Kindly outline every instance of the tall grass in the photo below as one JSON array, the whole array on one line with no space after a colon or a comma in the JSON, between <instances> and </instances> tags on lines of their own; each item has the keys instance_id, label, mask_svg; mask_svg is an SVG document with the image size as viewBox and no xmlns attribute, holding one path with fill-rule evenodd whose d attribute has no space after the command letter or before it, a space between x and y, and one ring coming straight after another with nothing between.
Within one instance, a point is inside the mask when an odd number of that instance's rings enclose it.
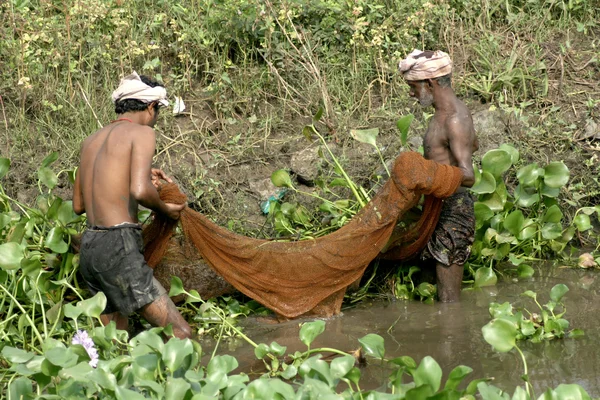
<instances>
[{"instance_id":1,"label":"tall grass","mask_svg":"<svg viewBox=\"0 0 600 400\"><path fill-rule=\"evenodd\" d=\"M441 48L450 52L455 62L455 85L460 95L511 108L527 107L543 114L547 104L557 103L594 64L579 70L581 54L592 56L587 45L595 36L598 11L592 0L551 1L545 0L464 0L356 1L326 0L305 2L244 0L226 1L124 1L68 0L64 1L10 0L0 4L2 24L0 28L0 87L6 118L0 129L8 128L9 134L0 135L0 149L15 161L25 164L57 149L66 164L75 164L81 139L114 117L109 96L121 76L133 70L162 78L171 93L190 99L192 127L176 123L169 114L160 129L170 141L159 136L159 150L176 142L187 149L211 146L225 158L254 157L256 143L265 142L270 133L313 114L321 106L325 106L324 126L328 133L345 132L347 128L371 124L374 118L392 121L406 110L408 96L396 68L398 61L414 48ZM240 122L248 128L232 153L232 139L239 135ZM575 98L569 98L575 110L586 108ZM258 125L247 124L249 117L258 119ZM204 119L195 118L205 109Z\"/></svg>"}]
</instances>

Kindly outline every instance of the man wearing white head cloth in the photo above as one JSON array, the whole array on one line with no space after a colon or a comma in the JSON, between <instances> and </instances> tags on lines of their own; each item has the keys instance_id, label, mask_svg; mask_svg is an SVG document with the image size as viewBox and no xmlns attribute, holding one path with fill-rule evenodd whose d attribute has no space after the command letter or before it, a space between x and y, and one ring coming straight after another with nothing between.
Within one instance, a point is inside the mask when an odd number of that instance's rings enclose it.
<instances>
[{"instance_id":1,"label":"man wearing white head cloth","mask_svg":"<svg viewBox=\"0 0 600 400\"><path fill-rule=\"evenodd\" d=\"M178 220L181 210L186 206L165 203L160 199L157 189L161 179L171 181L161 170L151 168L156 144L155 132L152 128L156 123L160 107L168 105L166 89L154 80L134 73L122 79L119 86L111 95L118 118L85 139L81 147L80 162L75 181L73 197L73 209L78 214L87 213L88 227L81 238L80 255L80 270L92 294L103 292L107 299L107 305L100 319L106 324L114 320L119 329L128 329L128 315L137 311L151 324L157 326L173 325L173 334L180 338L191 337L191 329L168 296L165 290L153 276L153 272L143 258L141 227L137 218L139 205Z\"/></svg>"},{"instance_id":2,"label":"man wearing white head cloth","mask_svg":"<svg viewBox=\"0 0 600 400\"><path fill-rule=\"evenodd\" d=\"M479 148L470 111L463 102L456 97L451 85L452 63L447 53L440 51L425 51L415 50L400 62L399 68L410 88L410 96L416 98L423 107L433 106L435 111L424 137L423 144L425 158L444 164L459 167L463 173L463 186L470 187L474 184L474 173L472 163L472 154ZM464 265L470 254L470 249L474 239L475 220L474 215L473 198L466 188L461 187L454 195L444 201L441 215L435 231L422 254L422 258L435 261L439 299L444 302L459 301Z\"/></svg>"}]
</instances>

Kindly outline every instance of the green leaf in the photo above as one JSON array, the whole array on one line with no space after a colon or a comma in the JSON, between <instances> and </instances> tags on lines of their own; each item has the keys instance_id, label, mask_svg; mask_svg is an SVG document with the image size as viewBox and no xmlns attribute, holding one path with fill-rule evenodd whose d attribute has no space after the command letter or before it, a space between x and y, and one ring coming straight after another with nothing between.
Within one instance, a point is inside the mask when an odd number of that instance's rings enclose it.
<instances>
[{"instance_id":1,"label":"green leaf","mask_svg":"<svg viewBox=\"0 0 600 400\"><path fill-rule=\"evenodd\" d=\"M172 297L177 296L184 293L185 292L183 286L182 280L177 276L172 275L174 276L171 277L171 282L169 294L169 297Z\"/></svg>"},{"instance_id":2,"label":"green leaf","mask_svg":"<svg viewBox=\"0 0 600 400\"><path fill-rule=\"evenodd\" d=\"M379 128L370 128L372 129L356 130L351 130L350 133L353 138L359 142L369 144L377 148L377 144L376 142L379 131Z\"/></svg>"},{"instance_id":3,"label":"green leaf","mask_svg":"<svg viewBox=\"0 0 600 400\"><path fill-rule=\"evenodd\" d=\"M0 156L0 179L2 179L7 173L10 167L10 160L7 158L1 158Z\"/></svg>"},{"instance_id":4,"label":"green leaf","mask_svg":"<svg viewBox=\"0 0 600 400\"><path fill-rule=\"evenodd\" d=\"M483 171L480 181L475 184L471 189L474 193L479 194L485 194L494 193L496 189L496 181L493 175L487 171Z\"/></svg>"},{"instance_id":5,"label":"green leaf","mask_svg":"<svg viewBox=\"0 0 600 400\"><path fill-rule=\"evenodd\" d=\"M285 379L289 380L295 377L296 376L298 372L297 368L293 365L283 364L288 366L284 366L285 369L282 374L281 372L281 377L283 377Z\"/></svg>"},{"instance_id":6,"label":"green leaf","mask_svg":"<svg viewBox=\"0 0 600 400\"><path fill-rule=\"evenodd\" d=\"M186 395L191 387L190 383L188 383L184 378L178 378L168 377L166 383L165 400L180 400L186 398Z\"/></svg>"},{"instance_id":7,"label":"green leaf","mask_svg":"<svg viewBox=\"0 0 600 400\"><path fill-rule=\"evenodd\" d=\"M193 353L193 347L191 341L188 339L171 338L165 345L162 352L162 359L168 369L173 372L180 368L186 357ZM211 360L210 364L218 357L216 357Z\"/></svg>"},{"instance_id":8,"label":"green leaf","mask_svg":"<svg viewBox=\"0 0 600 400\"><path fill-rule=\"evenodd\" d=\"M517 177L521 186L528 187L534 187L539 177L544 176L544 169L538 167L538 163L533 163L521 168L517 172Z\"/></svg>"},{"instance_id":9,"label":"green leaf","mask_svg":"<svg viewBox=\"0 0 600 400\"><path fill-rule=\"evenodd\" d=\"M320 106L313 118L313 123L318 122L322 117L324 112L324 108Z\"/></svg>"},{"instance_id":10,"label":"green leaf","mask_svg":"<svg viewBox=\"0 0 600 400\"><path fill-rule=\"evenodd\" d=\"M89 317L99 318L102 313L106 307L107 301L105 294L103 292L99 292L91 298L77 302L76 308L80 309L83 314Z\"/></svg>"},{"instance_id":11,"label":"green leaf","mask_svg":"<svg viewBox=\"0 0 600 400\"><path fill-rule=\"evenodd\" d=\"M482 170L489 173L495 177L493 178L500 178L504 172L508 170L512 164L512 160L511 156L507 151L500 149L496 149L488 151L483 157L481 163L482 165Z\"/></svg>"},{"instance_id":12,"label":"green leaf","mask_svg":"<svg viewBox=\"0 0 600 400\"><path fill-rule=\"evenodd\" d=\"M512 400L530 400L530 396L527 393L522 387L518 386L515 390L515 391L511 399Z\"/></svg>"},{"instance_id":13,"label":"green leaf","mask_svg":"<svg viewBox=\"0 0 600 400\"><path fill-rule=\"evenodd\" d=\"M349 187L348 181L344 178L334 178L329 184L330 187Z\"/></svg>"},{"instance_id":14,"label":"green leaf","mask_svg":"<svg viewBox=\"0 0 600 400\"><path fill-rule=\"evenodd\" d=\"M45 239L44 245L54 252L60 254L66 253L68 250L68 244L63 240L64 230L60 227L53 227L48 233Z\"/></svg>"},{"instance_id":15,"label":"green leaf","mask_svg":"<svg viewBox=\"0 0 600 400\"><path fill-rule=\"evenodd\" d=\"M279 345L277 342L272 342L270 346L269 347L270 352L274 355L280 357L284 355L288 347Z\"/></svg>"},{"instance_id":16,"label":"green leaf","mask_svg":"<svg viewBox=\"0 0 600 400\"><path fill-rule=\"evenodd\" d=\"M349 355L345 355L347 356L337 357L333 359L330 365L330 369L331 375L333 379L339 379L345 377L348 372L354 367L355 361L354 357Z\"/></svg>"},{"instance_id":17,"label":"green leaf","mask_svg":"<svg viewBox=\"0 0 600 400\"><path fill-rule=\"evenodd\" d=\"M589 216L583 213L578 213L575 217L573 221L574 225L577 227L578 231L582 232L591 229L591 221Z\"/></svg>"},{"instance_id":18,"label":"green leaf","mask_svg":"<svg viewBox=\"0 0 600 400\"><path fill-rule=\"evenodd\" d=\"M27 399L32 398L33 390L33 382L29 379L25 377L20 377L9 383L11 384L8 387L8 399Z\"/></svg>"},{"instance_id":19,"label":"green leaf","mask_svg":"<svg viewBox=\"0 0 600 400\"><path fill-rule=\"evenodd\" d=\"M417 369L417 365L414 359L408 356L402 356L393 359L390 361L394 364L405 367L409 370Z\"/></svg>"},{"instance_id":20,"label":"green leaf","mask_svg":"<svg viewBox=\"0 0 600 400\"><path fill-rule=\"evenodd\" d=\"M488 206L492 211L497 212L503 211L504 207L506 203L508 194L505 184L501 182L497 184L494 193L488 194L480 195L479 200L482 203Z\"/></svg>"},{"instance_id":21,"label":"green leaf","mask_svg":"<svg viewBox=\"0 0 600 400\"><path fill-rule=\"evenodd\" d=\"M315 339L318 336L324 331L325 327L325 322L321 320L317 320L315 321L309 322L302 324L299 334L300 339L306 346L310 347L311 344Z\"/></svg>"},{"instance_id":22,"label":"green leaf","mask_svg":"<svg viewBox=\"0 0 600 400\"><path fill-rule=\"evenodd\" d=\"M504 393L499 389L492 385L488 385L483 380L477 383L477 388L483 400L510 400L508 394Z\"/></svg>"},{"instance_id":23,"label":"green leaf","mask_svg":"<svg viewBox=\"0 0 600 400\"><path fill-rule=\"evenodd\" d=\"M568 337L572 338L575 337L580 337L585 335L584 331L580 329L575 329L570 332L569 331Z\"/></svg>"},{"instance_id":24,"label":"green leaf","mask_svg":"<svg viewBox=\"0 0 600 400\"><path fill-rule=\"evenodd\" d=\"M535 272L533 268L530 266L526 264L520 264L517 269L517 273L519 278L529 278L533 276Z\"/></svg>"},{"instance_id":25,"label":"green leaf","mask_svg":"<svg viewBox=\"0 0 600 400\"><path fill-rule=\"evenodd\" d=\"M521 320L520 323L521 332L524 336L528 337L533 335L535 333L536 329L532 321L530 320Z\"/></svg>"},{"instance_id":26,"label":"green leaf","mask_svg":"<svg viewBox=\"0 0 600 400\"><path fill-rule=\"evenodd\" d=\"M52 189L57 185L58 179L56 175L51 169L46 167L43 167L38 170L38 177L39 181L43 183L47 188Z\"/></svg>"},{"instance_id":27,"label":"green leaf","mask_svg":"<svg viewBox=\"0 0 600 400\"><path fill-rule=\"evenodd\" d=\"M64 201L60 206L57 213L57 218L63 225L67 225L79 217L74 213L73 208L72 201Z\"/></svg>"},{"instance_id":28,"label":"green leaf","mask_svg":"<svg viewBox=\"0 0 600 400\"><path fill-rule=\"evenodd\" d=\"M523 225L525 219L521 210L516 210L511 213L505 218L504 223L504 227L512 234L516 236L521 232Z\"/></svg>"},{"instance_id":29,"label":"green leaf","mask_svg":"<svg viewBox=\"0 0 600 400\"><path fill-rule=\"evenodd\" d=\"M480 202L474 202L474 210L476 222L476 230L482 227L486 221L490 219L494 216L494 212L487 205Z\"/></svg>"},{"instance_id":30,"label":"green leaf","mask_svg":"<svg viewBox=\"0 0 600 400\"><path fill-rule=\"evenodd\" d=\"M13 242L8 242L0 245L0 269L7 270L11 270L18 269L24 256L24 252L20 244Z\"/></svg>"},{"instance_id":31,"label":"green leaf","mask_svg":"<svg viewBox=\"0 0 600 400\"><path fill-rule=\"evenodd\" d=\"M591 398L587 392L579 385L575 384L561 384L554 390L557 399L570 400L590 400Z\"/></svg>"},{"instance_id":32,"label":"green leaf","mask_svg":"<svg viewBox=\"0 0 600 400\"><path fill-rule=\"evenodd\" d=\"M485 341L494 347L498 352L507 352L513 349L516 343L517 327L511 322L504 319L494 319L483 327L482 331Z\"/></svg>"},{"instance_id":33,"label":"green leaf","mask_svg":"<svg viewBox=\"0 0 600 400\"><path fill-rule=\"evenodd\" d=\"M569 177L569 168L561 161L549 163L544 169L544 182L548 187L553 188L560 188L564 186L568 183Z\"/></svg>"},{"instance_id":34,"label":"green leaf","mask_svg":"<svg viewBox=\"0 0 600 400\"><path fill-rule=\"evenodd\" d=\"M548 198L554 199L558 197L560 193L560 188L551 188L546 185L542 183L541 192L542 195Z\"/></svg>"},{"instance_id":35,"label":"green leaf","mask_svg":"<svg viewBox=\"0 0 600 400\"><path fill-rule=\"evenodd\" d=\"M442 372L441 368L437 362L430 356L426 356L421 362L418 368L414 371L413 376L416 387L418 388L419 386L426 385L430 386L434 393L437 392L441 384Z\"/></svg>"},{"instance_id":36,"label":"green leaf","mask_svg":"<svg viewBox=\"0 0 600 400\"><path fill-rule=\"evenodd\" d=\"M528 218L524 220L522 230L521 230L519 235L517 235L518 239L522 240L526 240L531 238L536 234L537 230L537 225L534 220Z\"/></svg>"},{"instance_id":37,"label":"green leaf","mask_svg":"<svg viewBox=\"0 0 600 400\"><path fill-rule=\"evenodd\" d=\"M497 277L495 273L492 268L486 267L480 267L475 273L475 287L494 286L497 282Z\"/></svg>"},{"instance_id":38,"label":"green leaf","mask_svg":"<svg viewBox=\"0 0 600 400\"><path fill-rule=\"evenodd\" d=\"M27 362L32 359L36 355L21 349L8 346L5 346L2 350L1 355L7 360L12 363L23 363Z\"/></svg>"},{"instance_id":39,"label":"green leaf","mask_svg":"<svg viewBox=\"0 0 600 400\"><path fill-rule=\"evenodd\" d=\"M562 298L569 290L569 288L564 284L557 284L551 289L550 294L550 298L554 301L558 303Z\"/></svg>"},{"instance_id":40,"label":"green leaf","mask_svg":"<svg viewBox=\"0 0 600 400\"><path fill-rule=\"evenodd\" d=\"M48 167L57 160L59 156L58 152L53 152L44 158L44 159L41 163L40 168L41 166L43 168Z\"/></svg>"},{"instance_id":41,"label":"green leaf","mask_svg":"<svg viewBox=\"0 0 600 400\"><path fill-rule=\"evenodd\" d=\"M115 393L116 397L117 400L146 400L146 397L140 393L137 392L129 389L127 389L121 386L117 386L115 389Z\"/></svg>"},{"instance_id":42,"label":"green leaf","mask_svg":"<svg viewBox=\"0 0 600 400\"><path fill-rule=\"evenodd\" d=\"M261 343L254 349L254 353L257 358L257 359L261 359L265 357L269 352L270 351L269 346L263 343Z\"/></svg>"},{"instance_id":43,"label":"green leaf","mask_svg":"<svg viewBox=\"0 0 600 400\"><path fill-rule=\"evenodd\" d=\"M45 358L51 363L56 366L66 368L71 367L77 364L78 359L77 355L68 349L59 347L55 347L50 349L44 353Z\"/></svg>"},{"instance_id":44,"label":"green leaf","mask_svg":"<svg viewBox=\"0 0 600 400\"><path fill-rule=\"evenodd\" d=\"M500 144L499 149L506 151L511 157L511 163L514 164L518 161L520 157L519 152L516 148L511 145L507 144Z\"/></svg>"},{"instance_id":45,"label":"green leaf","mask_svg":"<svg viewBox=\"0 0 600 400\"><path fill-rule=\"evenodd\" d=\"M472 368L465 366L461 365L454 368L450 373L446 382L444 389L449 389L456 390L458 386L466 376L470 374L473 370Z\"/></svg>"},{"instance_id":46,"label":"green leaf","mask_svg":"<svg viewBox=\"0 0 600 400\"><path fill-rule=\"evenodd\" d=\"M514 196L516 200L517 205L522 206L520 207L528 208L534 205L540 201L540 196L535 189L527 189L520 185L517 185L514 192Z\"/></svg>"},{"instance_id":47,"label":"green leaf","mask_svg":"<svg viewBox=\"0 0 600 400\"><path fill-rule=\"evenodd\" d=\"M562 220L563 214L558 205L553 205L547 209L543 217L543 222L556 223L558 223Z\"/></svg>"},{"instance_id":48,"label":"green leaf","mask_svg":"<svg viewBox=\"0 0 600 400\"><path fill-rule=\"evenodd\" d=\"M550 223L545 223L542 227L541 231L543 239L551 240L556 239L562 236L562 226L558 223L552 223L548 222Z\"/></svg>"},{"instance_id":49,"label":"green leaf","mask_svg":"<svg viewBox=\"0 0 600 400\"><path fill-rule=\"evenodd\" d=\"M303 128L302 133L306 138L308 141L312 141L313 127L310 125L308 125ZM321 152L319 148L319 154L321 157Z\"/></svg>"},{"instance_id":50,"label":"green leaf","mask_svg":"<svg viewBox=\"0 0 600 400\"><path fill-rule=\"evenodd\" d=\"M402 146L406 146L408 136L409 128L414 118L414 114L409 114L397 120L396 125L397 127L400 132L401 144Z\"/></svg>"},{"instance_id":51,"label":"green leaf","mask_svg":"<svg viewBox=\"0 0 600 400\"><path fill-rule=\"evenodd\" d=\"M271 178L272 183L277 187L286 187L291 188L293 187L291 179L287 171L283 169L279 169L272 173Z\"/></svg>"},{"instance_id":52,"label":"green leaf","mask_svg":"<svg viewBox=\"0 0 600 400\"><path fill-rule=\"evenodd\" d=\"M365 354L382 360L385 354L384 339L380 335L374 334L368 334L358 340L362 347L365 352Z\"/></svg>"}]
</instances>

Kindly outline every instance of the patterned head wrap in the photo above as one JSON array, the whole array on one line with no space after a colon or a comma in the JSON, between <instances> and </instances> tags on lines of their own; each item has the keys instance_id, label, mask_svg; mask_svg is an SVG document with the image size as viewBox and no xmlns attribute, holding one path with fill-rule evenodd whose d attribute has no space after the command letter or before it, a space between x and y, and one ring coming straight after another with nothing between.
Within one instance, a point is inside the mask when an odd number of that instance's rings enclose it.
<instances>
[{"instance_id":1,"label":"patterned head wrap","mask_svg":"<svg viewBox=\"0 0 600 400\"><path fill-rule=\"evenodd\" d=\"M406 58L399 63L399 69L403 74L405 79L411 81L417 81L435 78L449 74L452 72L452 62L448 54L442 51L428 51L426 52L414 49Z\"/></svg>"}]
</instances>

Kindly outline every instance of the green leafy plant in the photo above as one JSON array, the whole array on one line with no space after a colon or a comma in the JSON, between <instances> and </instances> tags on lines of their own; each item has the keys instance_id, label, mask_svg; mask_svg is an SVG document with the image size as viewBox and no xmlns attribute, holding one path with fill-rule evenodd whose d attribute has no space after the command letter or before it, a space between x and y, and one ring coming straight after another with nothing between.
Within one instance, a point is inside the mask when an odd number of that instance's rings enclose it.
<instances>
[{"instance_id":1,"label":"green leafy plant","mask_svg":"<svg viewBox=\"0 0 600 400\"><path fill-rule=\"evenodd\" d=\"M530 312L526 308L524 311L529 315L525 317L521 311L514 313L512 305L508 302L501 304L491 303L489 310L493 319L482 328L483 338L499 352L510 352L514 347L520 355L523 363L524 371L522 378L526 384L526 393L528 397L533 395L533 389L529 381L528 368L525 356L517 344L517 340L530 340L534 342L564 337L569 327L569 323L566 319L562 318L567 311L561 298L568 292L568 287L562 283L553 287L550 292L550 301L542 307L538 302L536 293L528 290L522 295L532 298L539 309L539 314ZM569 337L581 336L583 332L577 329L568 332ZM558 310L563 310L559 314Z\"/></svg>"},{"instance_id":2,"label":"green leafy plant","mask_svg":"<svg viewBox=\"0 0 600 400\"><path fill-rule=\"evenodd\" d=\"M391 281L392 287L392 292L396 298L400 299L411 300L416 299L429 304L433 303L437 291L436 286L426 282L422 282L417 285L413 280L412 276L416 273L420 272L420 268L416 266L401 265Z\"/></svg>"},{"instance_id":3,"label":"green leafy plant","mask_svg":"<svg viewBox=\"0 0 600 400\"><path fill-rule=\"evenodd\" d=\"M539 310L532 312L525 308L521 311L515 312L512 305L507 302L501 304L495 303L490 304L490 314L494 319L501 318L505 319L515 324L517 329L516 340L530 340L533 342L538 342L555 338L572 337L580 336L584 333L578 329L568 330L570 325L568 321L562 317L566 312L566 308L562 300L563 296L568 292L568 287L563 284L558 284L553 287L550 292L550 300L542 306L538 301L536 293L530 290L525 291L522 295L532 299Z\"/></svg>"},{"instance_id":4,"label":"green leafy plant","mask_svg":"<svg viewBox=\"0 0 600 400\"><path fill-rule=\"evenodd\" d=\"M481 159L481 172L476 167L476 183L471 189L478 197L474 205L476 221L475 242L472 249L471 265L487 265L488 269L474 271L475 285L484 286L490 282L495 283L491 269L495 263L508 259L518 267L518 274L523 277L531 276L533 270L524 261L560 254L577 232L585 232L591 229L590 214L600 213L600 207L585 207L577 210L571 223L567 221L558 201L560 189L566 185L569 179L569 170L563 162L551 162L541 168L536 162L519 168L516 172L517 185L511 191L504 181L504 176L519 159L519 152L512 146L503 143L500 148L488 151Z\"/></svg>"}]
</instances>

